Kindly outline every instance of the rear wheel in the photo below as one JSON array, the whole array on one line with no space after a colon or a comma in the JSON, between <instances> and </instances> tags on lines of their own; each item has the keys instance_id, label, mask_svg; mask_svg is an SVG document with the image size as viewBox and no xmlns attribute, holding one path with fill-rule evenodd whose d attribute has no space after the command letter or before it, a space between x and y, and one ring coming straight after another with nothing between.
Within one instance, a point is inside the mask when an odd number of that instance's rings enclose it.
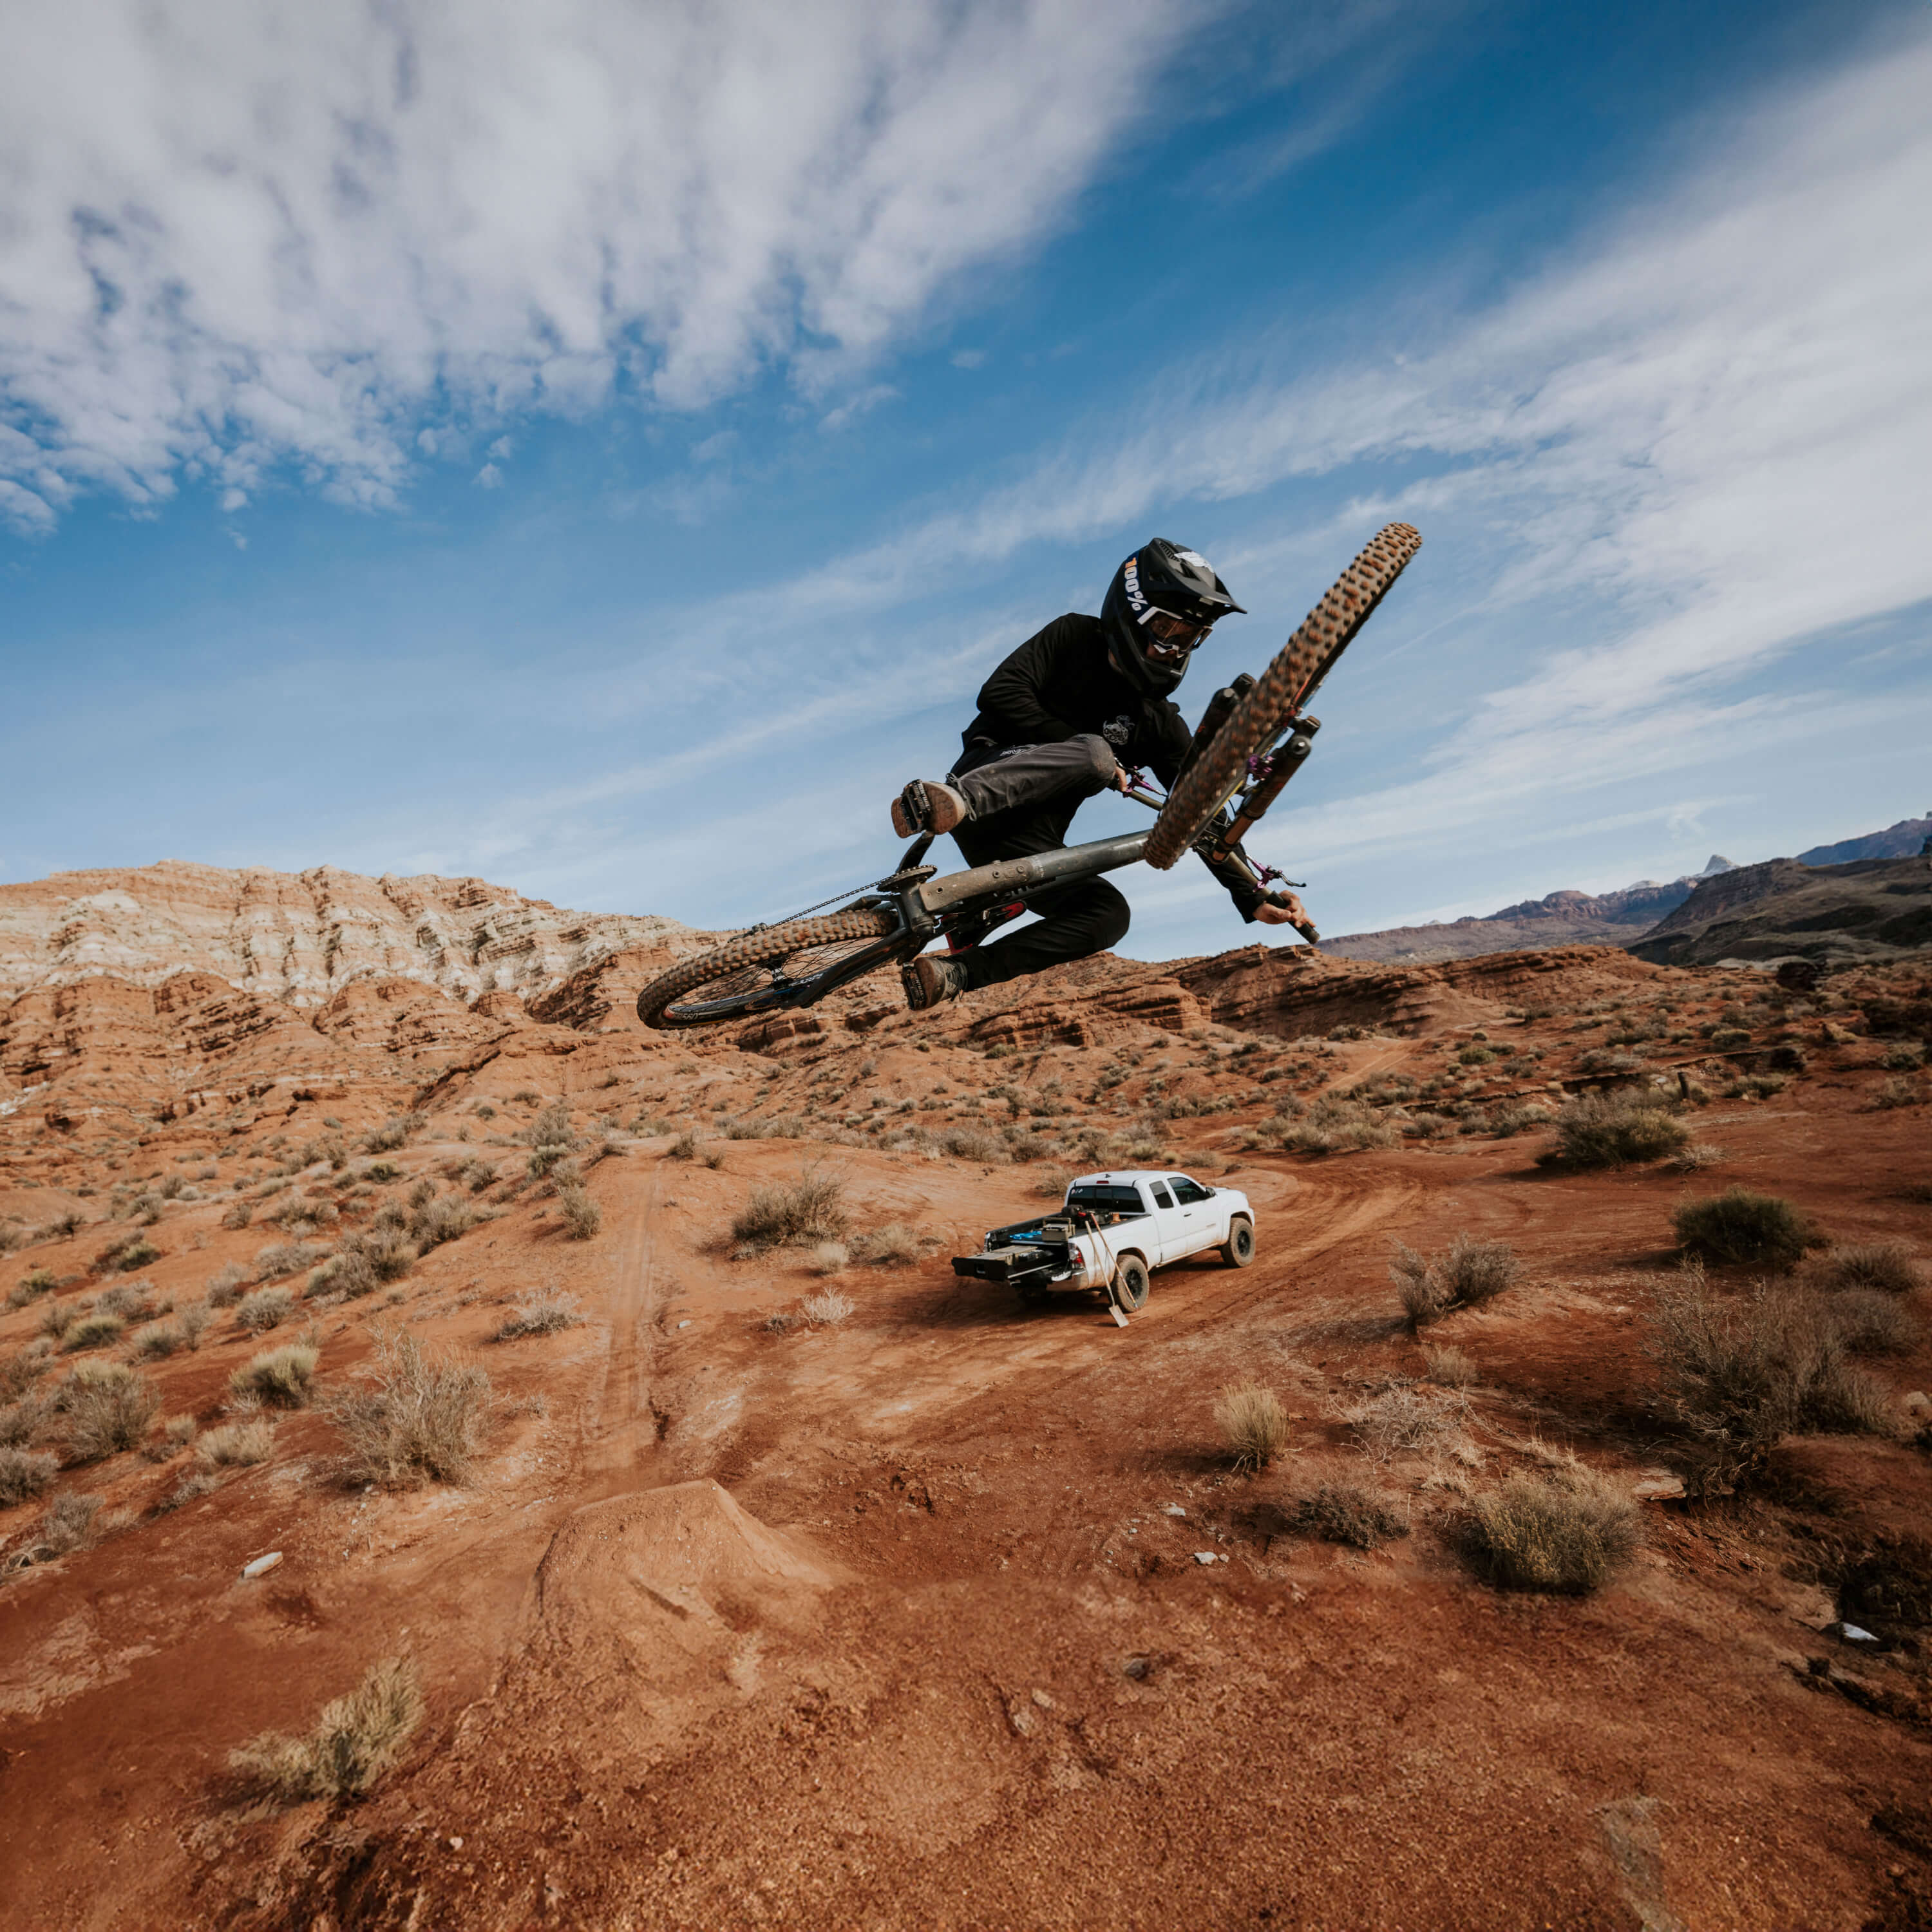
<instances>
[{"instance_id":1,"label":"rear wheel","mask_svg":"<svg viewBox=\"0 0 1932 1932\"><path fill-rule=\"evenodd\" d=\"M684 961L649 984L638 996L636 1010L646 1026L662 1029L699 1026L744 1018L787 1003L802 988L817 981L837 981L862 953L901 932L901 921L891 909L880 906L855 908L746 933L707 952Z\"/></svg>"},{"instance_id":2,"label":"rear wheel","mask_svg":"<svg viewBox=\"0 0 1932 1932\"><path fill-rule=\"evenodd\" d=\"M1252 1263L1255 1251L1254 1236L1251 1223L1238 1217L1232 1222L1228 1239L1220 1250L1224 1262L1231 1267L1243 1269Z\"/></svg>"},{"instance_id":3,"label":"rear wheel","mask_svg":"<svg viewBox=\"0 0 1932 1932\"><path fill-rule=\"evenodd\" d=\"M1147 1301L1150 1288L1150 1276L1145 1263L1138 1256L1129 1256L1120 1259L1114 1286L1114 1295L1118 1306L1130 1312L1141 1309Z\"/></svg>"},{"instance_id":4,"label":"rear wheel","mask_svg":"<svg viewBox=\"0 0 1932 1932\"><path fill-rule=\"evenodd\" d=\"M1383 528L1352 563L1282 650L1203 752L1178 778L1149 837L1144 857L1156 869L1168 869L1191 847L1232 788L1248 760L1314 692L1420 546L1420 534L1406 524Z\"/></svg>"}]
</instances>

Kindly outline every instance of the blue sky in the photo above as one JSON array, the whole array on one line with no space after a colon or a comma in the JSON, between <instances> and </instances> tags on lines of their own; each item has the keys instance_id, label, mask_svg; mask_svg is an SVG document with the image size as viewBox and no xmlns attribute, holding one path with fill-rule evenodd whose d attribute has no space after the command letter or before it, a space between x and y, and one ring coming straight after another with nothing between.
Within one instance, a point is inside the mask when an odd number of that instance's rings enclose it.
<instances>
[{"instance_id":1,"label":"blue sky","mask_svg":"<svg viewBox=\"0 0 1932 1932\"><path fill-rule=\"evenodd\" d=\"M1180 694L1190 714L1233 671L1260 668L1361 542L1392 518L1416 523L1426 548L1324 692L1319 752L1253 840L1337 934L1788 852L1928 810L1932 614L1932 15L1924 6L1428 4L877 4L340 8L99 0L10 25L0 101L0 740L8 778L0 878L156 860L478 874L566 904L736 926L874 877L893 850L884 806L904 778L943 771L992 665L1060 610L1095 608L1113 565L1154 533L1202 549L1252 614L1221 626ZM1195 866L1128 877L1138 956L1208 952L1256 938ZM1119 801L1086 808L1078 836L1138 822Z\"/></svg>"}]
</instances>

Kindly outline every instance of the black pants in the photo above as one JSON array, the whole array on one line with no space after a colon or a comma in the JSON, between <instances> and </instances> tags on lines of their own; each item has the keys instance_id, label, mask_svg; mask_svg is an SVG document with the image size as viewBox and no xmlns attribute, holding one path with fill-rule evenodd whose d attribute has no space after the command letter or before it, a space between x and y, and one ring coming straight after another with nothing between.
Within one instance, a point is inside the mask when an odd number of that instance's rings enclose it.
<instances>
[{"instance_id":1,"label":"black pants","mask_svg":"<svg viewBox=\"0 0 1932 1932\"><path fill-rule=\"evenodd\" d=\"M968 800L973 814L952 836L970 865L976 866L1061 848L1080 802L1107 788L1118 766L1112 748L1098 736L1082 735L1062 742L1018 747L974 746L959 760L950 779ZM1126 898L1104 878L1092 878L1040 891L1028 898L1040 922L963 954L969 988L995 984L1116 946L1128 932L1131 916Z\"/></svg>"}]
</instances>

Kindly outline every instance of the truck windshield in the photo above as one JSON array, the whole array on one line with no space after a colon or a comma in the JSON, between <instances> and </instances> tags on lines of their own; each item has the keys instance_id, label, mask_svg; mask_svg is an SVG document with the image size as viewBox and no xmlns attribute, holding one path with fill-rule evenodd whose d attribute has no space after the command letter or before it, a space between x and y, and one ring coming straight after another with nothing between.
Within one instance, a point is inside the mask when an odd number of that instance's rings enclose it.
<instances>
[{"instance_id":1,"label":"truck windshield","mask_svg":"<svg viewBox=\"0 0 1932 1932\"><path fill-rule=\"evenodd\" d=\"M1102 1211L1138 1213L1144 1210L1138 1190L1131 1186L1090 1184L1070 1189L1067 1198L1067 1204Z\"/></svg>"}]
</instances>

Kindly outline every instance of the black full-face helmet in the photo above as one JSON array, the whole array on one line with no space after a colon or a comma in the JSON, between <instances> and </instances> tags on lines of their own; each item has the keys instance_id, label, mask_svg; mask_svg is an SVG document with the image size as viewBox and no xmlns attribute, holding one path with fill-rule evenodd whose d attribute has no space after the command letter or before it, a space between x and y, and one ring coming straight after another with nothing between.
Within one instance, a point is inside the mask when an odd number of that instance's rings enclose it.
<instances>
[{"instance_id":1,"label":"black full-face helmet","mask_svg":"<svg viewBox=\"0 0 1932 1932\"><path fill-rule=\"evenodd\" d=\"M1242 611L1212 567L1198 553L1154 538L1122 563L1109 586L1100 615L1110 650L1121 672L1151 694L1165 696L1178 687L1185 674L1190 656L1220 616Z\"/></svg>"}]
</instances>

